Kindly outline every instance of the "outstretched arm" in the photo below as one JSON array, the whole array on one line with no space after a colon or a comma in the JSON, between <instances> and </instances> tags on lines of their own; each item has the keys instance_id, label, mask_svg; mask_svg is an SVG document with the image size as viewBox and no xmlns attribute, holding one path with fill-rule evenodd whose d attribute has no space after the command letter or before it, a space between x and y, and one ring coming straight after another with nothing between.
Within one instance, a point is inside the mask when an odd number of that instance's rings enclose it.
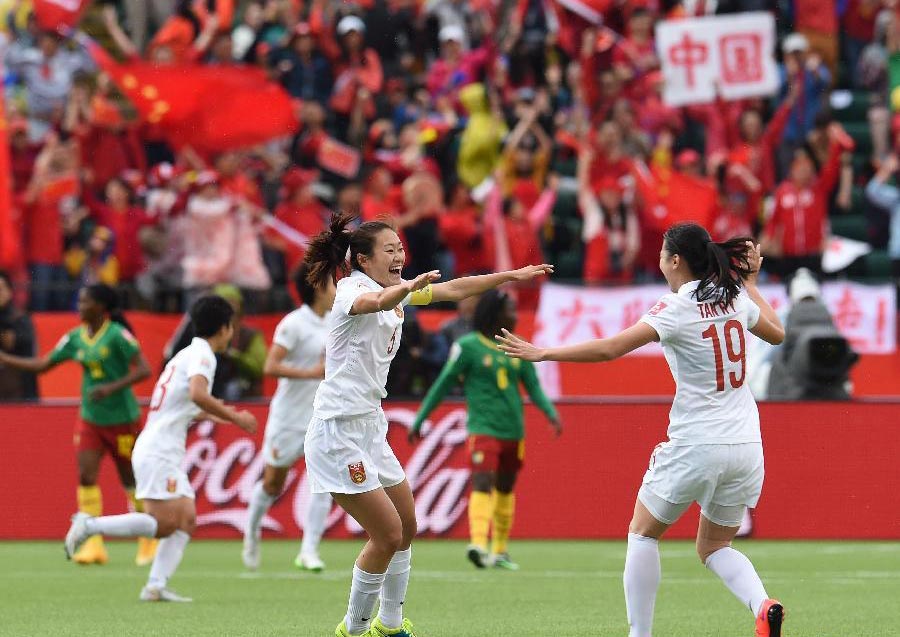
<instances>
[{"instance_id":1,"label":"outstretched arm","mask_svg":"<svg viewBox=\"0 0 900 637\"><path fill-rule=\"evenodd\" d=\"M51 360L49 355L41 357L22 357L16 356L0 351L0 364L22 371L40 374L45 372L56 366L58 362Z\"/></svg>"},{"instance_id":2,"label":"outstretched arm","mask_svg":"<svg viewBox=\"0 0 900 637\"><path fill-rule=\"evenodd\" d=\"M355 315L373 313L393 308L402 302L407 295L427 287L434 281L440 278L440 272L436 270L422 274L410 281L404 281L397 285L391 286L377 292L370 292L362 294L355 299L351 307L350 315Z\"/></svg>"},{"instance_id":3,"label":"outstretched arm","mask_svg":"<svg viewBox=\"0 0 900 637\"><path fill-rule=\"evenodd\" d=\"M574 345L551 348L538 348L532 344L504 329L503 335L496 337L500 349L509 356L533 362L545 361L578 362L603 362L613 360L658 339L657 332L647 324L640 322L610 338L587 341Z\"/></svg>"},{"instance_id":4,"label":"outstretched arm","mask_svg":"<svg viewBox=\"0 0 900 637\"><path fill-rule=\"evenodd\" d=\"M447 301L458 301L465 298L483 293L506 283L518 281L528 281L543 275L553 273L553 266L548 264L528 266L515 270L484 275L480 275L458 278L445 283L435 284L432 288L432 302Z\"/></svg>"}]
</instances>

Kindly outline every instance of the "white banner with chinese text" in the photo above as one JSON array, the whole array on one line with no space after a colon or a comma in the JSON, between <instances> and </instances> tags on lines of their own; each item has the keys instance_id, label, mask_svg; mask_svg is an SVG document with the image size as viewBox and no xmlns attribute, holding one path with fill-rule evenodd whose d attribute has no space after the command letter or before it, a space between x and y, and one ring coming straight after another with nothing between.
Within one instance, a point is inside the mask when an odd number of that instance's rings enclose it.
<instances>
[{"instance_id":1,"label":"white banner with chinese text","mask_svg":"<svg viewBox=\"0 0 900 637\"><path fill-rule=\"evenodd\" d=\"M665 82L663 96L665 103L671 106L713 102L717 91L726 100L772 95L778 88L778 71L774 57L775 37L775 23L772 14L765 12L751 12L732 15L660 21L656 27L656 45Z\"/></svg>"}]
</instances>

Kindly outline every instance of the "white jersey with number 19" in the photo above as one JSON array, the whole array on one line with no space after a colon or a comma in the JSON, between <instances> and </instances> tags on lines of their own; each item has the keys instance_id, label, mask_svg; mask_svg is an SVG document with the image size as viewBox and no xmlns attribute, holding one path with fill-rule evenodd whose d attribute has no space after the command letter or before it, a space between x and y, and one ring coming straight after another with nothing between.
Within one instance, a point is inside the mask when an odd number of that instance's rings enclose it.
<instances>
[{"instance_id":1,"label":"white jersey with number 19","mask_svg":"<svg viewBox=\"0 0 900 637\"><path fill-rule=\"evenodd\" d=\"M670 413L668 436L672 445L719 444L733 444L761 442L758 408L747 384L746 356L747 332L756 325L760 314L758 306L742 291L730 306L713 302L698 302L695 295L699 281L692 281L681 286L676 293L667 294L640 319L656 331L676 385L676 393Z\"/></svg>"},{"instance_id":2,"label":"white jersey with number 19","mask_svg":"<svg viewBox=\"0 0 900 637\"><path fill-rule=\"evenodd\" d=\"M205 377L211 390L216 367L216 359L213 350L205 339L195 337L189 346L183 349L167 364L154 389L145 426L135 444L133 456L144 458L152 456L180 465L185 453L186 436L190 424L202 411L190 398L189 384L192 377L199 375Z\"/></svg>"}]
</instances>

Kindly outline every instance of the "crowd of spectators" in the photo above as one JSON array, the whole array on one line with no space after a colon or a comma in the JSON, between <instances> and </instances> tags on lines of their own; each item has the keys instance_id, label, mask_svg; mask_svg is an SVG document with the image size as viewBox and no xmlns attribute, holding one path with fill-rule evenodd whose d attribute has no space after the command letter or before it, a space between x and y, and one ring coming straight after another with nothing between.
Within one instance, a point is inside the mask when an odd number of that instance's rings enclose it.
<instances>
[{"instance_id":1,"label":"crowd of spectators","mask_svg":"<svg viewBox=\"0 0 900 637\"><path fill-rule=\"evenodd\" d=\"M289 276L304 254L303 239L321 230L332 210L352 210L366 220L389 214L401 231L410 255L405 276L438 267L448 276L552 260L563 278L601 285L656 280L659 238L653 189L662 174L684 176L714 195L709 222L715 239L746 232L762 240L774 276L786 277L801 265L820 273L830 216L862 213L854 195L893 153L887 66L899 40L896 0L612 0L586 3L604 11L602 28L575 16L553 0L108 0L95 4L81 26L122 61L144 59L160 66L195 64L261 68L295 99L299 125L296 135L254 147L205 156L189 147L173 148L153 124L141 121L77 39L40 30L24 0L5 0L3 53L14 201L19 214L31 310L71 310L77 286L98 281L121 286L131 307L180 312L194 297L220 283L238 286L254 312L290 308ZM653 41L658 20L765 9L776 13L781 86L772 99L751 99L671 108L660 99L664 79ZM832 115L833 90L865 96L869 141L862 151ZM886 238L890 209L872 215L873 243ZM359 156L359 169L346 173L332 159ZM520 304L535 305L536 289L519 290ZM895 236L890 257L900 260Z\"/></svg>"}]
</instances>

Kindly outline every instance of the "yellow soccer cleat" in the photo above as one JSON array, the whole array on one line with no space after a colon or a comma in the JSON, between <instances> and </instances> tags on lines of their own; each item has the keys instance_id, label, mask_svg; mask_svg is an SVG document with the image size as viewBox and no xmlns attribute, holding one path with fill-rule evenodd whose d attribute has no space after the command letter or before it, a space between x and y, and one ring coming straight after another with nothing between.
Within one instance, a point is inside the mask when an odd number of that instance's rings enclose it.
<instances>
[{"instance_id":1,"label":"yellow soccer cleat","mask_svg":"<svg viewBox=\"0 0 900 637\"><path fill-rule=\"evenodd\" d=\"M401 627L393 629L386 628L382 623L380 618L376 618L370 630L371 637L417 637L412 624L410 620L406 618L403 619Z\"/></svg>"},{"instance_id":2,"label":"yellow soccer cleat","mask_svg":"<svg viewBox=\"0 0 900 637\"><path fill-rule=\"evenodd\" d=\"M138 566L143 566L150 565L154 560L158 544L158 539L152 538L140 537L138 540L138 547L135 559L135 564Z\"/></svg>"},{"instance_id":3,"label":"yellow soccer cleat","mask_svg":"<svg viewBox=\"0 0 900 637\"><path fill-rule=\"evenodd\" d=\"M96 535L90 537L84 542L79 550L74 554L72 558L76 563L85 565L90 564L98 564L100 565L108 563L108 554L105 548L102 536Z\"/></svg>"},{"instance_id":4,"label":"yellow soccer cleat","mask_svg":"<svg viewBox=\"0 0 900 637\"><path fill-rule=\"evenodd\" d=\"M375 637L375 633L370 629L359 635L351 635L347 630L345 621L342 621L335 630L335 637Z\"/></svg>"}]
</instances>

